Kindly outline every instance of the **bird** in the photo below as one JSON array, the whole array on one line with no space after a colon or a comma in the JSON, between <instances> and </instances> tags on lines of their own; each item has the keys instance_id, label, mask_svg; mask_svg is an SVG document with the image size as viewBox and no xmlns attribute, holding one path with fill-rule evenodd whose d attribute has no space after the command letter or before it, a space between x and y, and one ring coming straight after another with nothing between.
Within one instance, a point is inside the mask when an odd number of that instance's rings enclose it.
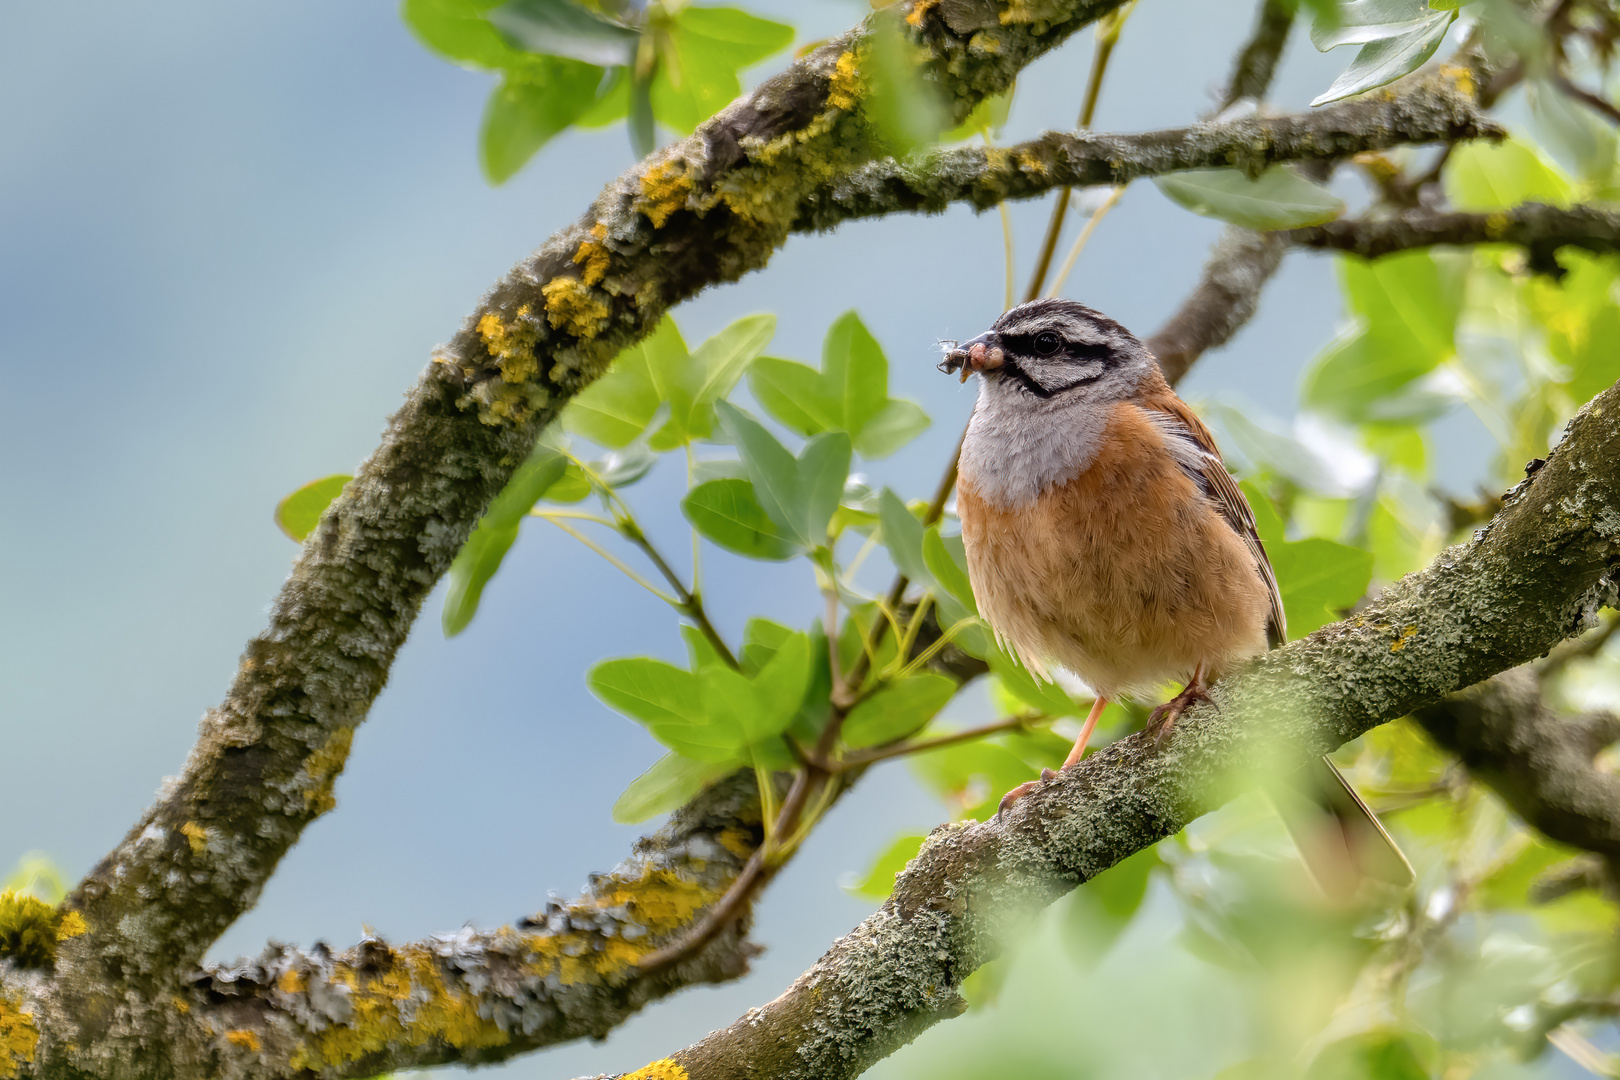
<instances>
[{"instance_id":1,"label":"bird","mask_svg":"<svg viewBox=\"0 0 1620 1080\"><path fill-rule=\"evenodd\" d=\"M1156 747L1170 739L1176 720L1226 672L1287 640L1282 596L1252 512L1207 427L1167 383L1152 352L1120 323L1076 301L1049 297L1015 306L974 339L947 343L941 371L979 379L977 399L960 450L956 500L971 587L982 618L1034 674L1049 679L1051 667L1066 668L1097 695L1063 768L1078 763L1108 701L1143 697L1174 681L1185 688L1151 712L1146 729ZM1404 885L1412 869L1372 812L1326 757L1324 782L1315 784L1317 799L1330 807L1342 841L1325 855L1314 838L1299 846L1323 888L1347 888L1367 877ZM1056 774L1049 770L1003 797L998 819L1020 798ZM1289 822L1296 839L1323 831Z\"/></svg>"}]
</instances>

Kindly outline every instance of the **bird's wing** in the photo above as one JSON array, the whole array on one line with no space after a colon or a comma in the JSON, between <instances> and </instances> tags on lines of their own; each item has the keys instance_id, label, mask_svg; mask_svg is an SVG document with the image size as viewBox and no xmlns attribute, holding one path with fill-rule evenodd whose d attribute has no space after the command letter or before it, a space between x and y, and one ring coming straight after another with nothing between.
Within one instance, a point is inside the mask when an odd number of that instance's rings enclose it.
<instances>
[{"instance_id":1,"label":"bird's wing","mask_svg":"<svg viewBox=\"0 0 1620 1080\"><path fill-rule=\"evenodd\" d=\"M1183 401L1167 393L1142 402L1141 407L1149 420L1165 437L1166 444L1178 464L1210 500L1226 522L1246 543L1253 555L1269 594L1270 612L1267 629L1269 642L1274 647L1286 641L1286 620L1277 581L1260 537L1252 510L1231 474L1227 471L1211 432Z\"/></svg>"}]
</instances>

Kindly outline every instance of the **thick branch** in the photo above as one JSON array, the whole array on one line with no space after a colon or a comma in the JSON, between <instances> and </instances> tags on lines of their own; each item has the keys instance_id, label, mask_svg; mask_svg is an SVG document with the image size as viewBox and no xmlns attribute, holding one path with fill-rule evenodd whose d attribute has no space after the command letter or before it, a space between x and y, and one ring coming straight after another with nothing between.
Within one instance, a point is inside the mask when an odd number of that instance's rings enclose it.
<instances>
[{"instance_id":1,"label":"thick branch","mask_svg":"<svg viewBox=\"0 0 1620 1080\"><path fill-rule=\"evenodd\" d=\"M1176 385L1204 352L1223 345L1254 316L1262 289L1279 267L1289 245L1274 234L1262 233L1238 226L1228 226L1209 255L1198 283L1172 317L1145 343L1157 358L1167 380Z\"/></svg>"},{"instance_id":2,"label":"thick branch","mask_svg":"<svg viewBox=\"0 0 1620 1080\"><path fill-rule=\"evenodd\" d=\"M1198 168L1237 167L1254 174L1279 161L1329 161L1397 145L1502 137L1504 130L1478 112L1471 97L1450 74L1438 74L1417 82L1400 95L1372 95L1307 113L1267 117L1256 116L1134 135L1055 132L1013 147L964 146L934 151L915 159L875 161L834 180L808 195L797 227L827 229L847 220L908 211L939 212L960 201L984 211L1004 200L1037 196L1060 186L1118 185L1139 178Z\"/></svg>"},{"instance_id":3,"label":"thick branch","mask_svg":"<svg viewBox=\"0 0 1620 1080\"><path fill-rule=\"evenodd\" d=\"M1431 566L1396 583L1363 612L1267 655L1214 687L1212 704L1197 706L1180 720L1169 748L1155 753L1141 736L1116 742L1020 801L1004 824L957 823L936 829L883 908L841 940L779 998L672 1057L691 1080L762 1078L833 1080L854 1076L964 1005L956 989L967 975L998 953L1003 936L1048 903L1132 853L1173 833L1232 794L1233 779L1252 774L1257 761L1286 767L1533 657L1595 622L1598 608L1616 601L1612 575L1620 556L1620 389L1616 386L1581 411L1545 465L1511 494L1502 512L1468 544L1445 550Z\"/></svg>"},{"instance_id":4,"label":"thick branch","mask_svg":"<svg viewBox=\"0 0 1620 1080\"><path fill-rule=\"evenodd\" d=\"M250 643L224 703L208 715L183 773L68 899L90 930L63 952L62 966L94 965L95 979L155 993L199 960L207 946L249 906L304 826L333 805L332 788L350 745L421 605L487 505L567 399L601 373L618 350L647 333L671 305L709 286L760 268L800 221L814 181L858 166L880 152L859 109L864 88L859 71L868 31L864 26L816 50L702 126L694 135L644 162L605 189L588 214L518 266L486 296L451 343L440 350L374 452L311 537L272 611L268 630ZM1119 0L1055 0L1003 22L994 6L920 4L909 32L929 57L922 70L960 116L1082 25L1118 6ZM62 1045L85 1042L62 1032Z\"/></svg>"},{"instance_id":5,"label":"thick branch","mask_svg":"<svg viewBox=\"0 0 1620 1080\"><path fill-rule=\"evenodd\" d=\"M1546 706L1537 677L1526 668L1509 672L1418 711L1413 715L1438 744L1456 754L1471 774L1497 791L1518 815L1549 838L1599 854L1613 871L1620 871L1620 777L1598 769L1593 760L1598 751L1620 739L1620 720L1606 712L1566 718Z\"/></svg>"},{"instance_id":6,"label":"thick branch","mask_svg":"<svg viewBox=\"0 0 1620 1080\"><path fill-rule=\"evenodd\" d=\"M1602 254L1620 250L1620 212L1584 205L1561 208L1530 202L1502 211L1487 213L1438 212L1420 209L1385 218L1350 219L1274 234L1297 246L1346 251L1370 259L1402 250L1439 245L1511 244L1526 248L1532 269L1558 276L1563 272L1554 255L1560 247L1571 246Z\"/></svg>"}]
</instances>

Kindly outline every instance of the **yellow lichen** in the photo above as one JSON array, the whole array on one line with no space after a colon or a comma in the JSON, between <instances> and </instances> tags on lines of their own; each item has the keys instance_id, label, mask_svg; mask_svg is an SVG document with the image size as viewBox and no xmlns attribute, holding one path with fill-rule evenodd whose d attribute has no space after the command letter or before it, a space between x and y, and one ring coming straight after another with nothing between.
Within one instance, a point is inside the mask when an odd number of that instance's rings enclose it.
<instances>
[{"instance_id":1,"label":"yellow lichen","mask_svg":"<svg viewBox=\"0 0 1620 1080\"><path fill-rule=\"evenodd\" d=\"M925 18L929 11L938 6L939 0L917 0L906 14L906 22L914 28L920 28L923 24Z\"/></svg>"},{"instance_id":2,"label":"yellow lichen","mask_svg":"<svg viewBox=\"0 0 1620 1080\"><path fill-rule=\"evenodd\" d=\"M288 967L277 979L277 989L286 994L295 994L303 992L306 988L307 982L304 976L294 969Z\"/></svg>"},{"instance_id":3,"label":"yellow lichen","mask_svg":"<svg viewBox=\"0 0 1620 1080\"><path fill-rule=\"evenodd\" d=\"M624 908L647 932L633 940L578 931L529 935L528 942L533 954L530 966L538 975L555 975L563 985L598 982L631 968L656 947L654 939L689 926L698 913L718 899L720 894L704 884L687 879L673 870L652 868L636 879L621 881L589 902L596 909Z\"/></svg>"},{"instance_id":4,"label":"yellow lichen","mask_svg":"<svg viewBox=\"0 0 1620 1080\"><path fill-rule=\"evenodd\" d=\"M685 172L684 165L677 159L667 159L653 165L644 172L640 180L641 196L635 201L635 209L647 216L655 228L662 228L670 215L684 206L692 188L692 182Z\"/></svg>"},{"instance_id":5,"label":"yellow lichen","mask_svg":"<svg viewBox=\"0 0 1620 1080\"><path fill-rule=\"evenodd\" d=\"M179 995L173 995L171 998L171 1003L177 1011L183 1014L189 1014L191 1007L189 1002Z\"/></svg>"},{"instance_id":6,"label":"yellow lichen","mask_svg":"<svg viewBox=\"0 0 1620 1080\"><path fill-rule=\"evenodd\" d=\"M1472 70L1465 66L1447 64L1440 67L1440 73L1445 77L1451 79L1461 94L1471 98L1475 96L1475 86Z\"/></svg>"},{"instance_id":7,"label":"yellow lichen","mask_svg":"<svg viewBox=\"0 0 1620 1080\"><path fill-rule=\"evenodd\" d=\"M477 323L477 329L491 355L497 362L503 381L513 384L527 382L538 376L539 368L535 353L538 331L530 320L532 309L527 303L517 309L514 319L509 323L493 312L484 314Z\"/></svg>"},{"instance_id":8,"label":"yellow lichen","mask_svg":"<svg viewBox=\"0 0 1620 1080\"><path fill-rule=\"evenodd\" d=\"M1406 646L1410 639L1416 635L1418 626L1412 625L1404 628L1397 636L1390 649L1391 652L1399 652Z\"/></svg>"},{"instance_id":9,"label":"yellow lichen","mask_svg":"<svg viewBox=\"0 0 1620 1080\"><path fill-rule=\"evenodd\" d=\"M257 1054L262 1048L261 1040L255 1032L247 1029L233 1029L225 1033L226 1040L232 1044Z\"/></svg>"},{"instance_id":10,"label":"yellow lichen","mask_svg":"<svg viewBox=\"0 0 1620 1080\"><path fill-rule=\"evenodd\" d=\"M186 821L179 830L187 839L192 852L199 855L205 850L207 839L207 829L192 821Z\"/></svg>"},{"instance_id":11,"label":"yellow lichen","mask_svg":"<svg viewBox=\"0 0 1620 1080\"><path fill-rule=\"evenodd\" d=\"M745 859L751 856L754 850L749 835L743 830L739 828L729 828L722 831L717 838L722 847L738 857Z\"/></svg>"},{"instance_id":12,"label":"yellow lichen","mask_svg":"<svg viewBox=\"0 0 1620 1080\"><path fill-rule=\"evenodd\" d=\"M852 111L858 102L862 88L858 70L858 59L852 51L845 51L838 57L830 81L827 103L833 108L844 111Z\"/></svg>"},{"instance_id":13,"label":"yellow lichen","mask_svg":"<svg viewBox=\"0 0 1620 1080\"><path fill-rule=\"evenodd\" d=\"M0 997L0 1080L14 1080L19 1074L19 1064L32 1064L40 1035L33 1022L33 1013L21 1011L22 1000Z\"/></svg>"},{"instance_id":14,"label":"yellow lichen","mask_svg":"<svg viewBox=\"0 0 1620 1080\"><path fill-rule=\"evenodd\" d=\"M54 963L60 916L56 908L35 897L12 890L0 891L0 957L7 958L22 967L48 968Z\"/></svg>"},{"instance_id":15,"label":"yellow lichen","mask_svg":"<svg viewBox=\"0 0 1620 1080\"><path fill-rule=\"evenodd\" d=\"M58 941L64 940L82 935L87 932L87 925L83 917L78 911L68 910L62 914L61 919L56 932Z\"/></svg>"},{"instance_id":16,"label":"yellow lichen","mask_svg":"<svg viewBox=\"0 0 1620 1080\"><path fill-rule=\"evenodd\" d=\"M651 1063L644 1067L624 1076L620 1080L687 1080L688 1073L682 1066L671 1058L665 1058Z\"/></svg>"},{"instance_id":17,"label":"yellow lichen","mask_svg":"<svg viewBox=\"0 0 1620 1080\"><path fill-rule=\"evenodd\" d=\"M333 973L333 981L351 988L352 1015L345 1024L329 1026L291 1056L293 1069L311 1069L353 1061L395 1045L418 1046L437 1041L460 1050L504 1045L511 1038L492 1021L479 1017L476 997L447 988L435 957L426 948L414 946L395 949L388 966L360 977L351 967L338 967Z\"/></svg>"},{"instance_id":18,"label":"yellow lichen","mask_svg":"<svg viewBox=\"0 0 1620 1080\"><path fill-rule=\"evenodd\" d=\"M557 277L541 286L551 327L564 330L583 341L593 338L605 327L611 308L590 287L578 279L570 277Z\"/></svg>"},{"instance_id":19,"label":"yellow lichen","mask_svg":"<svg viewBox=\"0 0 1620 1080\"><path fill-rule=\"evenodd\" d=\"M306 759L304 770L307 780L302 791L306 808L317 814L325 813L337 805L333 791L335 782L345 763L351 747L353 735L353 728L340 728L317 750Z\"/></svg>"},{"instance_id":20,"label":"yellow lichen","mask_svg":"<svg viewBox=\"0 0 1620 1080\"><path fill-rule=\"evenodd\" d=\"M581 242L573 258L573 263L584 265L583 280L586 285L596 285L605 275L610 262L610 255L606 247L601 244L607 233L606 225L598 221L590 230L592 239Z\"/></svg>"}]
</instances>

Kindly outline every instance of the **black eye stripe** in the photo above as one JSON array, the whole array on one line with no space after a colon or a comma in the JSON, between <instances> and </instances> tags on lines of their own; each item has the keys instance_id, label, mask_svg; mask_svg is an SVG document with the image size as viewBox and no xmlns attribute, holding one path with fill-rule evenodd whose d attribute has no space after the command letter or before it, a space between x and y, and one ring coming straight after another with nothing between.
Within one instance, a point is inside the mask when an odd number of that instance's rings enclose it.
<instances>
[{"instance_id":1,"label":"black eye stripe","mask_svg":"<svg viewBox=\"0 0 1620 1080\"><path fill-rule=\"evenodd\" d=\"M1036 346L1036 340L1043 334L1052 331L1039 331L1031 334L1000 334L1003 347L1009 351L1018 355L1068 360L1078 362L1097 360L1108 362L1115 356L1113 348L1107 344L1069 341L1061 338L1062 345L1058 352L1044 355Z\"/></svg>"}]
</instances>

